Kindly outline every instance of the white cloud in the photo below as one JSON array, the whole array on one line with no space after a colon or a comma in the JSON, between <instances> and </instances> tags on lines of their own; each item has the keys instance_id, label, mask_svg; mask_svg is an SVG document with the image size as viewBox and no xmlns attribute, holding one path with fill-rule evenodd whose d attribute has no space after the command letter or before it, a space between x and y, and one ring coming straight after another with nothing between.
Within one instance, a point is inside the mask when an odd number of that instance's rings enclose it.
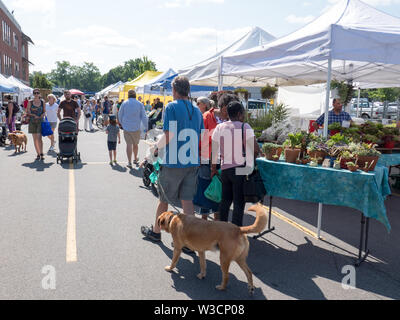
<instances>
[{"instance_id":1,"label":"white cloud","mask_svg":"<svg viewBox=\"0 0 400 320\"><path fill-rule=\"evenodd\" d=\"M89 46L106 47L119 47L132 48L130 47L142 48L145 46L134 38L129 37L122 35L117 31L113 29L106 27L96 25L92 25L85 28L77 28L70 31L64 32L64 35L67 36L73 37L77 39L85 39L85 44Z\"/></svg>"},{"instance_id":2,"label":"white cloud","mask_svg":"<svg viewBox=\"0 0 400 320\"><path fill-rule=\"evenodd\" d=\"M10 7L17 10L21 10L24 13L29 13L38 20L41 24L43 28L55 28L56 24L56 16L57 12L56 7L56 0L13 0ZM37 16L36 14L41 14Z\"/></svg>"}]
</instances>

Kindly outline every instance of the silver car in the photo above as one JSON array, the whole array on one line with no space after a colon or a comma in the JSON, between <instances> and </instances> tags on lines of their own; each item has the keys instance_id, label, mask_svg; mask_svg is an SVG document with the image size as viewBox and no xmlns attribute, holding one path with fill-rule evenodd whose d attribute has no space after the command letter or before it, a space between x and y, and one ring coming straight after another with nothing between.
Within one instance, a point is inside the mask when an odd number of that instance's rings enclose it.
<instances>
[{"instance_id":1,"label":"silver car","mask_svg":"<svg viewBox=\"0 0 400 320\"><path fill-rule=\"evenodd\" d=\"M394 119L394 120L398 119L399 115L399 110L400 112L399 105L396 103L390 103L388 106L386 114L385 119ZM383 119L384 113L384 106L381 106L374 111L374 118L379 119Z\"/></svg>"}]
</instances>

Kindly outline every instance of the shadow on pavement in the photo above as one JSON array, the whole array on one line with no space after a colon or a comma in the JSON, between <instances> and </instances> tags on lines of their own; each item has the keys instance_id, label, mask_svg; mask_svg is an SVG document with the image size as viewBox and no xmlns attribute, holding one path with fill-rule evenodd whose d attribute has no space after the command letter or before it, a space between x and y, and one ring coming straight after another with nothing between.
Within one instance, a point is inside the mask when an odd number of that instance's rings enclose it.
<instances>
[{"instance_id":1,"label":"shadow on pavement","mask_svg":"<svg viewBox=\"0 0 400 320\"><path fill-rule=\"evenodd\" d=\"M117 171L121 173L125 173L129 170L127 168L123 167L122 166L118 164L114 164L113 166L109 165L112 167L112 170Z\"/></svg>"},{"instance_id":2,"label":"shadow on pavement","mask_svg":"<svg viewBox=\"0 0 400 320\"><path fill-rule=\"evenodd\" d=\"M135 168L129 170L129 173L135 177L142 179L143 177L143 172L144 172L143 168L137 168L133 167Z\"/></svg>"},{"instance_id":3,"label":"shadow on pavement","mask_svg":"<svg viewBox=\"0 0 400 320\"><path fill-rule=\"evenodd\" d=\"M181 292L185 294L190 298L194 300L267 300L260 288L256 288L254 296L249 295L248 291L247 282L239 281L231 272L227 291L217 291L216 286L220 284L222 280L222 273L219 265L207 259L207 277L201 281L196 277L200 271L199 261L198 257L182 253L182 254L177 267L174 272L171 273L171 277L174 282L174 288L177 292ZM161 249L172 261L173 251L162 243L159 244ZM216 253L219 257L219 252L217 253L207 252L206 256L215 255ZM160 272L167 272L161 267ZM245 276L243 272L243 279Z\"/></svg>"},{"instance_id":4,"label":"shadow on pavement","mask_svg":"<svg viewBox=\"0 0 400 320\"><path fill-rule=\"evenodd\" d=\"M32 163L26 163L21 165L28 168L36 170L38 172L43 172L47 169L48 169L55 164L53 163L47 163L39 161L36 161Z\"/></svg>"}]
</instances>

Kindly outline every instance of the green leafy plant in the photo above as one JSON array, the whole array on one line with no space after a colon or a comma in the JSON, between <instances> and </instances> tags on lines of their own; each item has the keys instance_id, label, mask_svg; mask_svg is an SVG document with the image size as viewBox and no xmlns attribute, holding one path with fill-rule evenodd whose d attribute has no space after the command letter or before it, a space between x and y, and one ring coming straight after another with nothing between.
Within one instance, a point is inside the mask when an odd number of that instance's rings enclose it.
<instances>
[{"instance_id":1,"label":"green leafy plant","mask_svg":"<svg viewBox=\"0 0 400 320\"><path fill-rule=\"evenodd\" d=\"M264 153L268 153L272 151L277 150L280 148L282 148L282 146L272 143L265 143L263 146L263 151Z\"/></svg>"},{"instance_id":2,"label":"green leafy plant","mask_svg":"<svg viewBox=\"0 0 400 320\"><path fill-rule=\"evenodd\" d=\"M239 94L243 94L246 101L250 100L249 99L249 97L250 95L248 90L243 88L239 88L235 90L234 93L239 96Z\"/></svg>"},{"instance_id":3,"label":"green leafy plant","mask_svg":"<svg viewBox=\"0 0 400 320\"><path fill-rule=\"evenodd\" d=\"M274 97L278 90L278 88L267 85L266 87L261 88L261 94L263 99L270 99L274 98Z\"/></svg>"},{"instance_id":4,"label":"green leafy plant","mask_svg":"<svg viewBox=\"0 0 400 320\"><path fill-rule=\"evenodd\" d=\"M302 147L302 145L304 136L305 135L301 132L297 133L290 133L288 137L289 139L285 142L284 146L287 146L292 149L301 149Z\"/></svg>"},{"instance_id":5,"label":"green leafy plant","mask_svg":"<svg viewBox=\"0 0 400 320\"><path fill-rule=\"evenodd\" d=\"M342 129L342 125L339 123L334 123L330 125L329 125L328 129L331 131L341 131Z\"/></svg>"},{"instance_id":6,"label":"green leafy plant","mask_svg":"<svg viewBox=\"0 0 400 320\"><path fill-rule=\"evenodd\" d=\"M334 146L339 146L348 145L350 140L343 135L339 133L330 138L330 140L328 140L327 144L330 148Z\"/></svg>"}]
</instances>

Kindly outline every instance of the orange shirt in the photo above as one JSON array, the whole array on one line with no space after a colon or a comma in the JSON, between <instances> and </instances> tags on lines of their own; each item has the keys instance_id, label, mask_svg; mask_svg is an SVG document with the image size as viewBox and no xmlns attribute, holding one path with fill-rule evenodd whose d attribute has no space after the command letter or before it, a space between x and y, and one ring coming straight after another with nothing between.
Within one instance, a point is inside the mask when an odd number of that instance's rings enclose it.
<instances>
[{"instance_id":1,"label":"orange shirt","mask_svg":"<svg viewBox=\"0 0 400 320\"><path fill-rule=\"evenodd\" d=\"M211 159L212 143L212 135L214 131L218 124L214 113L215 109L214 108L203 114L204 126L205 126L206 134L204 135L201 150L204 150L204 152L201 151L201 155L202 159ZM202 153L206 153L207 147L203 144L207 143L208 140L208 154L204 154Z\"/></svg>"}]
</instances>

